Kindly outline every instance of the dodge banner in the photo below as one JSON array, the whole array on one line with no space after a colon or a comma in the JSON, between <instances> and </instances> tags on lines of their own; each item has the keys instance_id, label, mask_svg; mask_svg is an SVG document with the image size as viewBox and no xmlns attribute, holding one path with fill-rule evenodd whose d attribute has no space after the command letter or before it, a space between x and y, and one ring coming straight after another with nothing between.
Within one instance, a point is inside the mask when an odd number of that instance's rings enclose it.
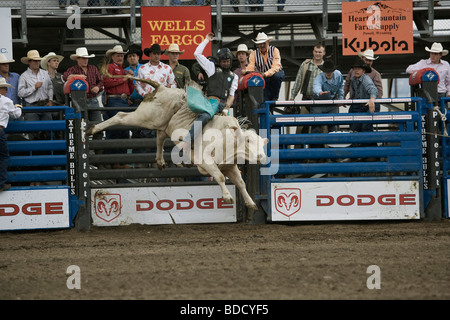
<instances>
[{"instance_id":1,"label":"dodge banner","mask_svg":"<svg viewBox=\"0 0 450 320\"><path fill-rule=\"evenodd\" d=\"M412 0L382 1L342 2L342 41L343 55L355 55L360 51L362 52L368 49L372 49L376 55L387 54L403 54L414 53L413 38L413 29Z\"/></svg>"},{"instance_id":2,"label":"dodge banner","mask_svg":"<svg viewBox=\"0 0 450 320\"><path fill-rule=\"evenodd\" d=\"M179 45L181 51L186 50L179 59L195 59L193 54L196 48L204 39L206 34L211 32L211 6L194 6L190 7L184 6L178 7L141 7L141 23L142 49L149 48L153 44L159 44L163 50L168 48L170 44L175 43ZM206 57L211 55L211 45L207 45L203 53ZM149 59L144 55L143 59ZM162 60L165 60L163 55Z\"/></svg>"}]
</instances>

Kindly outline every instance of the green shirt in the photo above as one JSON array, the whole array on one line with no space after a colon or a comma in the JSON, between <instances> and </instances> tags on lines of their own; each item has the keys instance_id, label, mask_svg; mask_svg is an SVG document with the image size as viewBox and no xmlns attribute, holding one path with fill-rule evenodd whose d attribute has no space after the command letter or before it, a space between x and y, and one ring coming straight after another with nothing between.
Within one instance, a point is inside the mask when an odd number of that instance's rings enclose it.
<instances>
[{"instance_id":1,"label":"green shirt","mask_svg":"<svg viewBox=\"0 0 450 320\"><path fill-rule=\"evenodd\" d=\"M191 79L189 69L186 67L178 63L174 69L173 70L174 75L177 88L185 88L186 85L188 85Z\"/></svg>"}]
</instances>

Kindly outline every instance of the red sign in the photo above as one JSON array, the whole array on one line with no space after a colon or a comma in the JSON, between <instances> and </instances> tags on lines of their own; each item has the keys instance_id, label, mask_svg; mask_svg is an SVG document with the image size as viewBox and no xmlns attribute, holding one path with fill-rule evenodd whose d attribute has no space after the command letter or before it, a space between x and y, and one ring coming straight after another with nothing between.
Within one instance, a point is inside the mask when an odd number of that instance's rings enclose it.
<instances>
[{"instance_id":1,"label":"red sign","mask_svg":"<svg viewBox=\"0 0 450 320\"><path fill-rule=\"evenodd\" d=\"M211 6L178 6L176 7L141 7L141 24L142 50L151 47L152 44L159 44L162 50L167 49L170 44L174 43L178 44L181 51L186 50L179 59L195 59L193 54L198 45L203 41L206 35L212 30L211 23ZM204 50L203 55L207 56L211 56L211 43ZM143 59L149 59L144 54Z\"/></svg>"},{"instance_id":2,"label":"red sign","mask_svg":"<svg viewBox=\"0 0 450 320\"><path fill-rule=\"evenodd\" d=\"M392 1L373 1L351 2L342 2L342 41L343 55L355 55L366 50L372 49L376 55L385 54L399 54L414 53L413 38L413 33L412 0L396 0Z\"/></svg>"}]
</instances>

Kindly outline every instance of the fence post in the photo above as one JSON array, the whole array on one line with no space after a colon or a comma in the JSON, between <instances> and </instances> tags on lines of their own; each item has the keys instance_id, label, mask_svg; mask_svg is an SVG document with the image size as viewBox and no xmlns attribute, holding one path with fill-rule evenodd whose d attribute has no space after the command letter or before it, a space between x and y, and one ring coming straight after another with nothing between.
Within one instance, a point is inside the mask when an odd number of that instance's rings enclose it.
<instances>
[{"instance_id":1,"label":"fence post","mask_svg":"<svg viewBox=\"0 0 450 320\"><path fill-rule=\"evenodd\" d=\"M71 101L77 115L73 121L71 131L69 131L69 144L68 149L74 151L74 154L68 153L69 176L71 188L71 193L75 193L80 203L78 213L75 218L75 227L77 231L82 231L89 230L91 226L90 203L90 193L88 171L89 167L88 162L86 131L87 103L86 95L87 83L82 80L75 80L70 85ZM74 156L76 159L69 159ZM71 132L74 134L70 135Z\"/></svg>"},{"instance_id":2,"label":"fence post","mask_svg":"<svg viewBox=\"0 0 450 320\"><path fill-rule=\"evenodd\" d=\"M258 210L247 209L247 216L245 220L249 221L253 224L261 224L266 222L266 216L264 211L261 207L260 202L261 187L260 182L260 169L259 165L246 165L247 179L247 187L249 195L254 199L258 207ZM248 82L248 88L246 92L244 90L243 109L243 115L246 116L251 123L251 128L255 130L258 134L260 129L259 122L259 117L254 110L258 109L260 104L264 102L263 93L263 87L260 82L254 82L250 79Z\"/></svg>"},{"instance_id":3,"label":"fence post","mask_svg":"<svg viewBox=\"0 0 450 320\"><path fill-rule=\"evenodd\" d=\"M425 68L414 72L410 77L409 82L413 90L412 91L414 95L424 98L426 102L420 104L422 118L426 118L422 122L422 129L424 137L422 137L423 147L423 186L425 218L429 220L437 220L442 218L442 209L441 196L440 175L441 165L439 161L439 148L438 133L439 129L438 120L438 112L434 110L434 106L439 106L439 100L437 88L439 77L436 71L431 68Z\"/></svg>"}]
</instances>

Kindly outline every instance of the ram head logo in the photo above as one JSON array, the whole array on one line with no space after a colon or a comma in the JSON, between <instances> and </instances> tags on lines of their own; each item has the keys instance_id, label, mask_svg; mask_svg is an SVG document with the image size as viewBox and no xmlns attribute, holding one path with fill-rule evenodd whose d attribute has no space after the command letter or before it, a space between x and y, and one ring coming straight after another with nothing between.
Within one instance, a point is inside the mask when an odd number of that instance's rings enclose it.
<instances>
[{"instance_id":1,"label":"ram head logo","mask_svg":"<svg viewBox=\"0 0 450 320\"><path fill-rule=\"evenodd\" d=\"M296 213L300 210L301 206L301 190L297 188L277 188L274 192L275 208L278 212L288 217L289 217Z\"/></svg>"},{"instance_id":2,"label":"ram head logo","mask_svg":"<svg viewBox=\"0 0 450 320\"><path fill-rule=\"evenodd\" d=\"M95 193L94 208L96 216L105 221L109 222L118 217L121 213L121 198L120 194L115 194Z\"/></svg>"}]
</instances>

